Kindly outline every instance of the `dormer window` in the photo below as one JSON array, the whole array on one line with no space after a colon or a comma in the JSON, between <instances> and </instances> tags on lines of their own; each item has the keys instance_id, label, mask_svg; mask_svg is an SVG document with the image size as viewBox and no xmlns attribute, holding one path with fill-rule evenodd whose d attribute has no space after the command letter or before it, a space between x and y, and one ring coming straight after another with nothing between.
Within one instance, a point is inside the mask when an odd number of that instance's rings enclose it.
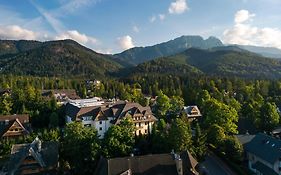
<instances>
[{"instance_id":1,"label":"dormer window","mask_svg":"<svg viewBox=\"0 0 281 175\"><path fill-rule=\"evenodd\" d=\"M92 120L92 117L91 116L87 116L82 118L84 121L88 121Z\"/></svg>"}]
</instances>

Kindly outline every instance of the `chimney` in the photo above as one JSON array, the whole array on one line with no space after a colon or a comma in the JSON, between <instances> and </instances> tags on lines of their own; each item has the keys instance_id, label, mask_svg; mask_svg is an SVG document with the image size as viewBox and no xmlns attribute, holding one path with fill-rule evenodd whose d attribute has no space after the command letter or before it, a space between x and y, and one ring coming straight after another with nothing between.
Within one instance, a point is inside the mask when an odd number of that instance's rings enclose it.
<instances>
[{"instance_id":1,"label":"chimney","mask_svg":"<svg viewBox=\"0 0 281 175\"><path fill-rule=\"evenodd\" d=\"M41 152L42 147L42 143L40 139L37 137L35 139L35 143L37 147L39 153L40 152Z\"/></svg>"},{"instance_id":2,"label":"chimney","mask_svg":"<svg viewBox=\"0 0 281 175\"><path fill-rule=\"evenodd\" d=\"M179 175L183 175L183 168L182 163L183 165L182 158L181 160L180 155L176 154L175 153L174 159L175 157L176 166L178 174Z\"/></svg>"},{"instance_id":3,"label":"chimney","mask_svg":"<svg viewBox=\"0 0 281 175\"><path fill-rule=\"evenodd\" d=\"M182 166L183 163L181 157L180 159L180 155L175 153L173 149L172 149L171 153L176 164L177 171L178 175L183 175L183 164Z\"/></svg>"}]
</instances>

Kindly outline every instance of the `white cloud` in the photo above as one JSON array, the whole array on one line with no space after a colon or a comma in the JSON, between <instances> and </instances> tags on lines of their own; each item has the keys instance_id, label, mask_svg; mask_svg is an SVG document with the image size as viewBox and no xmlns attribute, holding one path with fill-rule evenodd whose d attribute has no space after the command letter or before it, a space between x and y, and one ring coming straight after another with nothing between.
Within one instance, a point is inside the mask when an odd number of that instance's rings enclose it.
<instances>
[{"instance_id":1,"label":"white cloud","mask_svg":"<svg viewBox=\"0 0 281 175\"><path fill-rule=\"evenodd\" d=\"M170 5L168 10L170 14L179 14L184 13L187 9L188 11L188 6L186 0L177 0L173 2L170 4Z\"/></svg>"},{"instance_id":2,"label":"white cloud","mask_svg":"<svg viewBox=\"0 0 281 175\"><path fill-rule=\"evenodd\" d=\"M127 35L126 36L120 37L117 39L119 47L125 50L134 47L133 41L131 36Z\"/></svg>"},{"instance_id":3,"label":"white cloud","mask_svg":"<svg viewBox=\"0 0 281 175\"><path fill-rule=\"evenodd\" d=\"M36 40L38 35L36 32L23 28L17 25L11 25L9 26L0 26L0 38L3 39L12 39L17 40L21 39L30 40Z\"/></svg>"},{"instance_id":4,"label":"white cloud","mask_svg":"<svg viewBox=\"0 0 281 175\"><path fill-rule=\"evenodd\" d=\"M248 21L254 17L255 17L255 14L250 14L249 11L245 10L239 10L235 15L235 20L234 18L235 23L242 23Z\"/></svg>"},{"instance_id":5,"label":"white cloud","mask_svg":"<svg viewBox=\"0 0 281 175\"><path fill-rule=\"evenodd\" d=\"M71 39L72 39L80 43L80 44L87 45L93 45L98 43L98 40L93 37L88 36L84 34L82 34L75 30L70 30L65 32L64 32L55 37L56 40Z\"/></svg>"},{"instance_id":6,"label":"white cloud","mask_svg":"<svg viewBox=\"0 0 281 175\"><path fill-rule=\"evenodd\" d=\"M149 21L152 23L156 21L156 16L151 16L153 17L150 17Z\"/></svg>"},{"instance_id":7,"label":"white cloud","mask_svg":"<svg viewBox=\"0 0 281 175\"><path fill-rule=\"evenodd\" d=\"M134 25L133 27L133 31L136 33L139 33L140 32L140 28L139 30L138 26Z\"/></svg>"},{"instance_id":8,"label":"white cloud","mask_svg":"<svg viewBox=\"0 0 281 175\"><path fill-rule=\"evenodd\" d=\"M160 20L163 21L165 18L165 14L160 14L158 15Z\"/></svg>"},{"instance_id":9,"label":"white cloud","mask_svg":"<svg viewBox=\"0 0 281 175\"><path fill-rule=\"evenodd\" d=\"M277 28L264 27L264 28L255 27L249 23L254 16L254 15L245 10L244 12L238 11L235 16L235 25L231 28L224 31L223 36L223 41L226 43L233 44L252 45L270 47L276 47L280 49L281 49L281 30Z\"/></svg>"}]
</instances>

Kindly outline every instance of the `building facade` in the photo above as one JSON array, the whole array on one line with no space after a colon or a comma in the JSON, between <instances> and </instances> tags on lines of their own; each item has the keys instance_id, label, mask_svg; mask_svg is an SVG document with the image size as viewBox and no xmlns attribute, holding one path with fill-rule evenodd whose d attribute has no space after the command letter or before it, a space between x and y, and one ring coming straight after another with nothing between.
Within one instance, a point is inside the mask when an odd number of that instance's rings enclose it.
<instances>
[{"instance_id":1,"label":"building facade","mask_svg":"<svg viewBox=\"0 0 281 175\"><path fill-rule=\"evenodd\" d=\"M70 103L66 105L66 122L78 121L82 122L83 126L88 127L95 127L98 132L100 138L103 138L109 127L113 125L117 124L125 118L128 117L132 118L134 124L136 128L135 135L139 136L140 135L144 135L152 133L152 126L157 119L155 117L152 113L150 107L144 107L137 103L132 103L123 101L119 101L113 104L102 104L98 106L83 107L79 107L74 105Z\"/></svg>"}]
</instances>

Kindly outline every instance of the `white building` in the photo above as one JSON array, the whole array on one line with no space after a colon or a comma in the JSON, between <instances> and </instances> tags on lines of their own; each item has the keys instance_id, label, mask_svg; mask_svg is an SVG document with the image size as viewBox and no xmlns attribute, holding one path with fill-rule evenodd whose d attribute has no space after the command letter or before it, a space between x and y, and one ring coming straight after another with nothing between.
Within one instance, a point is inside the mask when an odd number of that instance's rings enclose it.
<instances>
[{"instance_id":1,"label":"white building","mask_svg":"<svg viewBox=\"0 0 281 175\"><path fill-rule=\"evenodd\" d=\"M82 121L83 126L88 127L95 127L98 132L100 138L103 138L109 127L113 125L118 124L123 118L127 117L131 117L136 128L135 135L144 135L152 133L152 126L157 120L152 113L150 107L144 107L137 103L132 103L121 101L123 102L118 102L114 104L105 104L100 106L80 107L74 105L70 103L66 105L66 122L78 121Z\"/></svg>"}]
</instances>

